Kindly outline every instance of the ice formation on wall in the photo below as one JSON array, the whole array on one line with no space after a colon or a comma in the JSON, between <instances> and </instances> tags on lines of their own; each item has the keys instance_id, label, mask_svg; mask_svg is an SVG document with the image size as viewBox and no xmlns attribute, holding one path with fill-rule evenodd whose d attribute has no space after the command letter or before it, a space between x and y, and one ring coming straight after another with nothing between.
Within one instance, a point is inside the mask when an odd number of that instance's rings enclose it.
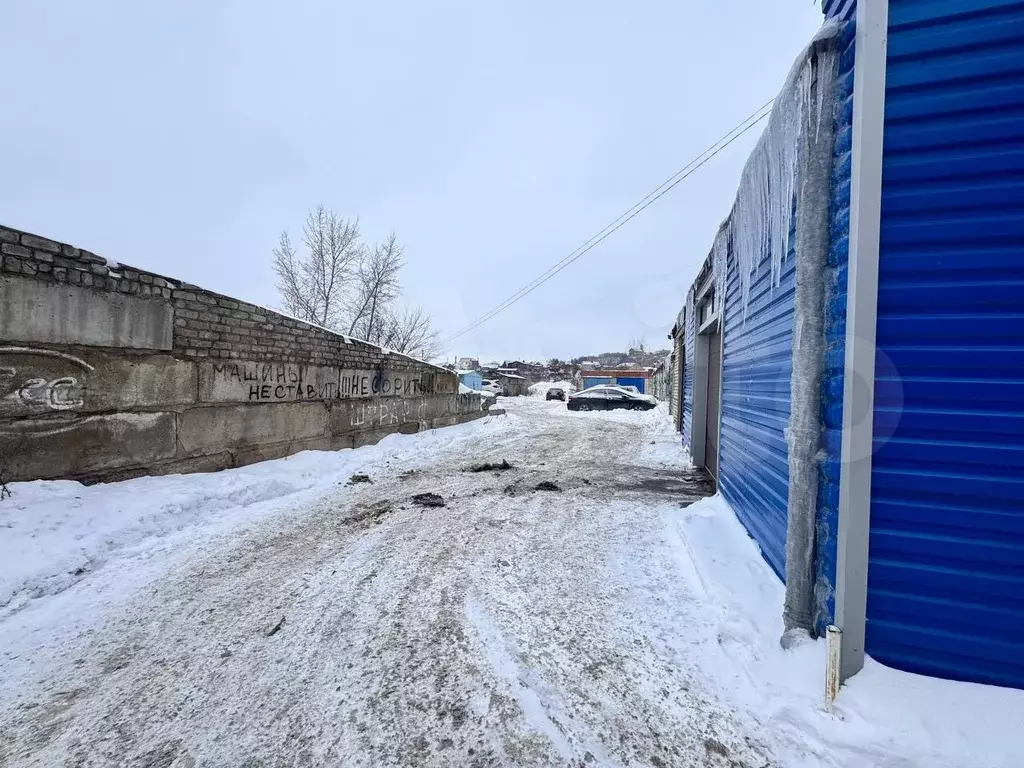
<instances>
[{"instance_id":1,"label":"ice formation on wall","mask_svg":"<svg viewBox=\"0 0 1024 768\"><path fill-rule=\"evenodd\" d=\"M800 104L797 169L795 183L795 225L796 281L791 379L790 421L786 432L789 472L787 526L786 599L783 618L787 629L813 631L816 612L814 593L819 453L824 429L821 408L821 388L825 351L825 314L824 303L829 221L828 215L833 143L833 112L837 66L836 36L819 37L810 48L799 80Z\"/></svg>"}]
</instances>

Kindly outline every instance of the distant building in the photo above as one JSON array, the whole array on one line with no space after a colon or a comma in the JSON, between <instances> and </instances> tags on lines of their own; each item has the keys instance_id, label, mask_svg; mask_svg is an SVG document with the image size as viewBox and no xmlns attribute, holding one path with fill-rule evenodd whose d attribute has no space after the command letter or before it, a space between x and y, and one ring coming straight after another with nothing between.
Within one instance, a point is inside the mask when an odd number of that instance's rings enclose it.
<instances>
[{"instance_id":1,"label":"distant building","mask_svg":"<svg viewBox=\"0 0 1024 768\"><path fill-rule=\"evenodd\" d=\"M548 367L545 371L545 380L558 381L569 380L573 378L575 370L573 365L567 363L558 366Z\"/></svg>"},{"instance_id":2,"label":"distant building","mask_svg":"<svg viewBox=\"0 0 1024 768\"><path fill-rule=\"evenodd\" d=\"M477 370L481 367L478 359L469 357L461 357L457 359L456 368L460 371L473 371Z\"/></svg>"},{"instance_id":3,"label":"distant building","mask_svg":"<svg viewBox=\"0 0 1024 768\"><path fill-rule=\"evenodd\" d=\"M529 381L524 377L514 374L498 371L496 377L499 382L502 386L506 396L522 396L528 394Z\"/></svg>"},{"instance_id":4,"label":"distant building","mask_svg":"<svg viewBox=\"0 0 1024 768\"><path fill-rule=\"evenodd\" d=\"M548 374L548 370L544 365L537 363L532 363L521 361L506 361L498 370L501 372L507 373L525 378L533 383L545 380Z\"/></svg>"}]
</instances>

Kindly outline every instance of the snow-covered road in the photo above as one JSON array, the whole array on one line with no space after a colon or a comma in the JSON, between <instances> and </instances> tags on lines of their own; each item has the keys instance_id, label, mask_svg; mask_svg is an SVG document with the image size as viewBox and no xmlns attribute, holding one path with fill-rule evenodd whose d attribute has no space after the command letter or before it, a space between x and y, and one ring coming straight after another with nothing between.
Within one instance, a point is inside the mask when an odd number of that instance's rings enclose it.
<instances>
[{"instance_id":1,"label":"snow-covered road","mask_svg":"<svg viewBox=\"0 0 1024 768\"><path fill-rule=\"evenodd\" d=\"M27 484L14 488L24 501L0 523L40 551L3 575L9 594L0 617L0 764L130 766L625 766L958 765L963 740L943 743L942 726L929 729L928 712L883 723L862 712L901 708L900 696L881 705L851 697L851 708L827 715L821 707L822 643L785 652L778 648L780 587L725 506L715 501L692 504L708 492L701 477L690 471L662 409L647 413L569 414L562 405L533 398L509 401L510 415L340 454L311 454L217 475L146 479L84 489L74 484ZM70 523L57 512L75 500L108 520L103 537L64 535ZM411 500L422 492L440 494L445 507L421 507ZM469 472L475 463L506 459L513 469ZM66 573L70 556L92 564ZM370 483L347 483L354 472L368 474ZM536 490L545 481L561 490Z\"/></svg>"}]
</instances>

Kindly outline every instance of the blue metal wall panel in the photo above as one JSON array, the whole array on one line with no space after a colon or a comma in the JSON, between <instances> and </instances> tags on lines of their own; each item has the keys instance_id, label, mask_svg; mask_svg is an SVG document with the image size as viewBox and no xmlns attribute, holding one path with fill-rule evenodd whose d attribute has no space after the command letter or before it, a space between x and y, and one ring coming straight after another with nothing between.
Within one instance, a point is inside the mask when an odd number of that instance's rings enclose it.
<instances>
[{"instance_id":1,"label":"blue metal wall panel","mask_svg":"<svg viewBox=\"0 0 1024 768\"><path fill-rule=\"evenodd\" d=\"M856 0L822 0L822 6L824 14L828 18L836 18L842 20L852 20L855 14L856 4Z\"/></svg>"},{"instance_id":2,"label":"blue metal wall panel","mask_svg":"<svg viewBox=\"0 0 1024 768\"><path fill-rule=\"evenodd\" d=\"M694 354L695 332L693 312L689 310L692 305L688 304L685 318L683 384L682 389L683 422L682 424L683 444L687 451L692 453L693 400L694 388Z\"/></svg>"},{"instance_id":3,"label":"blue metal wall panel","mask_svg":"<svg viewBox=\"0 0 1024 768\"><path fill-rule=\"evenodd\" d=\"M848 250L849 246L850 189L852 161L853 83L854 70L855 26L853 21L845 23L840 33L834 128L835 140L829 206L829 248L826 264L825 322L826 346L822 385L822 417L824 428L822 458L820 465L816 517L816 628L821 634L834 619L834 592L836 569L842 421L843 415Z\"/></svg>"},{"instance_id":4,"label":"blue metal wall panel","mask_svg":"<svg viewBox=\"0 0 1024 768\"><path fill-rule=\"evenodd\" d=\"M613 380L609 377L587 377L583 379L583 388L586 389L592 387L603 385L611 384Z\"/></svg>"},{"instance_id":5,"label":"blue metal wall panel","mask_svg":"<svg viewBox=\"0 0 1024 768\"><path fill-rule=\"evenodd\" d=\"M765 558L779 577L784 579L788 496L788 455L785 432L790 416L792 344L795 288L795 257L792 246L783 266L779 285L773 287L770 264L764 259L751 280L747 310L744 317L739 276L734 259L730 259L724 314L721 435L720 440L720 490L748 531L759 545ZM791 232L791 244L796 241Z\"/></svg>"},{"instance_id":6,"label":"blue metal wall panel","mask_svg":"<svg viewBox=\"0 0 1024 768\"><path fill-rule=\"evenodd\" d=\"M633 386L637 388L640 393L645 393L645 388L646 380L643 378L617 377L617 384L621 386Z\"/></svg>"},{"instance_id":7,"label":"blue metal wall panel","mask_svg":"<svg viewBox=\"0 0 1024 768\"><path fill-rule=\"evenodd\" d=\"M1024 109L1024 0L890 0L877 339L878 349L868 605L867 651L876 659L902 669L957 679L1024 687Z\"/></svg>"}]
</instances>

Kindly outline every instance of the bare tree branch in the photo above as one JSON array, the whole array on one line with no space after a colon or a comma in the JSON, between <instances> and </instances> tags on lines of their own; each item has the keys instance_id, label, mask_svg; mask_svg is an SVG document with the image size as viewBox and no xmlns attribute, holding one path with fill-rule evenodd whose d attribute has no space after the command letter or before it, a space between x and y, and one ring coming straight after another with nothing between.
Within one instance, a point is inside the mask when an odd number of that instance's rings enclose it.
<instances>
[{"instance_id":1,"label":"bare tree branch","mask_svg":"<svg viewBox=\"0 0 1024 768\"><path fill-rule=\"evenodd\" d=\"M300 257L293 246L287 231L282 232L278 246L274 250L274 267L278 277L278 289L286 311L300 319L334 329L340 325L345 310L347 285L352 278L363 251L359 233L358 221L349 221L320 205L309 213L303 226L303 243L306 247L306 253Z\"/></svg>"},{"instance_id":2,"label":"bare tree branch","mask_svg":"<svg viewBox=\"0 0 1024 768\"><path fill-rule=\"evenodd\" d=\"M428 361L437 357L441 350L439 333L433 329L431 318L419 307L392 314L388 317L387 330L383 341L385 346L398 352Z\"/></svg>"},{"instance_id":3,"label":"bare tree branch","mask_svg":"<svg viewBox=\"0 0 1024 768\"><path fill-rule=\"evenodd\" d=\"M358 269L357 291L352 303L352 311L349 334L374 343L380 343L385 331L385 316L400 292L399 274L403 264L404 247L398 244L396 234L392 232L385 243L376 245L372 251L364 253Z\"/></svg>"},{"instance_id":4,"label":"bare tree branch","mask_svg":"<svg viewBox=\"0 0 1024 768\"><path fill-rule=\"evenodd\" d=\"M304 287L311 298L316 315L315 322L325 327L334 328L340 323L344 306L345 282L351 276L362 255L363 247L360 239L358 219L354 222L339 216L321 204L307 216L303 229L304 242L308 250L307 273L308 281Z\"/></svg>"},{"instance_id":5,"label":"bare tree branch","mask_svg":"<svg viewBox=\"0 0 1024 768\"><path fill-rule=\"evenodd\" d=\"M296 318L312 322L317 322L315 309L305 288L305 275L286 230L280 234L279 245L273 250L274 260L274 268L278 278L278 289L281 296L284 310Z\"/></svg>"}]
</instances>

